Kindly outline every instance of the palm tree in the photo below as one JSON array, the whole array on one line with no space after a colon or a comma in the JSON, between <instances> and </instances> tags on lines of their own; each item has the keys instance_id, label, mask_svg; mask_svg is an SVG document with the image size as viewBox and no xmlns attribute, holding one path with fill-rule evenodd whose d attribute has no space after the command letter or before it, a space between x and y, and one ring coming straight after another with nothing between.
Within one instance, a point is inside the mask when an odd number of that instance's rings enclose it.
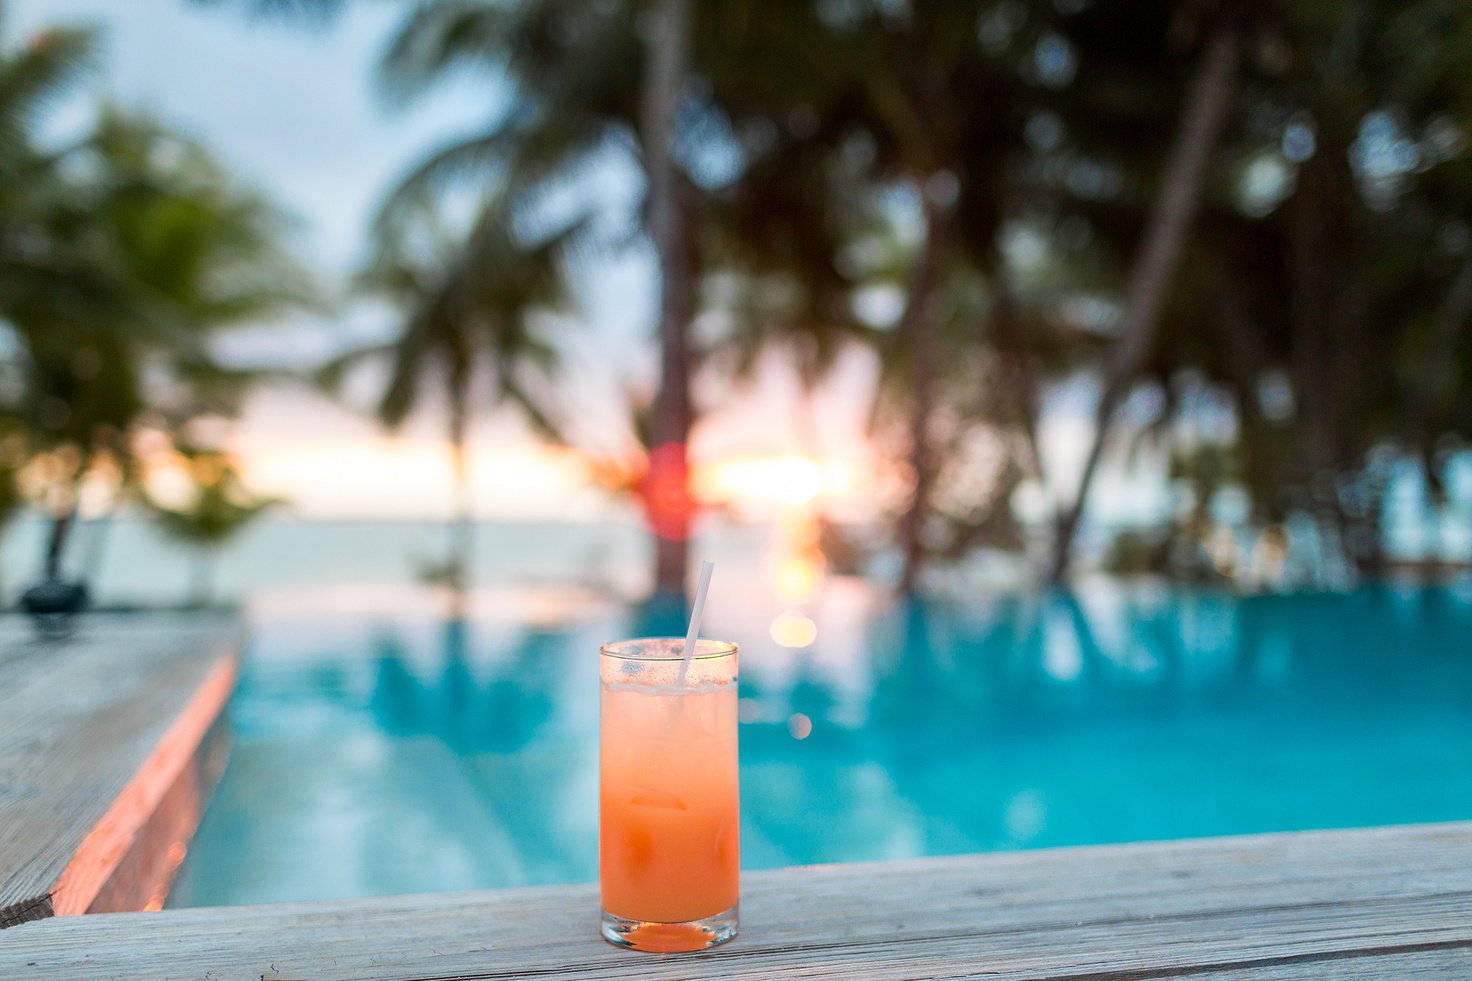
<instances>
[{"instance_id":1,"label":"palm tree","mask_svg":"<svg viewBox=\"0 0 1472 981\"><path fill-rule=\"evenodd\" d=\"M56 423L70 407L53 397L45 399L34 384L38 367L31 353L36 339L26 328L25 312L41 304L66 304L79 311L110 299L104 271L70 233L85 214L73 199L63 172L63 155L42 146L35 129L40 110L50 100L66 92L93 54L94 37L90 31L53 29L40 32L16 48L0 46L0 321L13 329L21 345L0 363L10 396L0 407L0 418L6 434L6 488L14 490L13 474L31 454L30 435L37 421ZM54 571L59 548L48 550L48 568ZM68 338L49 338L56 347L65 351Z\"/></svg>"},{"instance_id":2,"label":"palm tree","mask_svg":"<svg viewBox=\"0 0 1472 981\"><path fill-rule=\"evenodd\" d=\"M1154 341L1175 268L1180 263L1188 229L1197 210L1213 153L1227 120L1240 59L1240 27L1226 14L1216 17L1195 70L1181 113L1174 141L1157 186L1156 196L1126 286L1116 330L1117 337L1104 371L1092 440L1073 503L1059 514L1048 577L1056 583L1065 576L1075 534L1117 407L1141 368Z\"/></svg>"},{"instance_id":3,"label":"palm tree","mask_svg":"<svg viewBox=\"0 0 1472 981\"><path fill-rule=\"evenodd\" d=\"M473 524L467 439L472 407L478 390L490 393L486 403L514 406L542 437L561 440L561 427L549 402L558 351L546 335L546 317L565 308L570 298L564 269L568 247L582 235L582 220L567 221L533 242L523 241L517 231L512 199L495 193L482 207L470 233L462 239L444 227L430 201L419 201L413 208L391 200L376 226L376 253L360 279L361 286L401 307L407 317L398 338L391 342L347 352L318 370L320 380L335 388L349 367L366 359L388 357L391 371L376 408L381 421L397 428L421 402L426 380L439 379L448 398L448 432L457 487L457 512L448 571L452 586L463 587L468 576Z\"/></svg>"},{"instance_id":4,"label":"palm tree","mask_svg":"<svg viewBox=\"0 0 1472 981\"><path fill-rule=\"evenodd\" d=\"M806 386L820 378L837 352L856 340L876 344L885 369L878 408L903 414L913 488L899 520L903 591L915 589L938 518L933 499L936 476L948 457L933 421L951 391L940 378L966 359L957 351L990 343L993 320L953 294L973 290L977 277L1000 282L999 233L1009 207L1008 174L1014 163L1027 87L1020 61L1040 27L1029 22L1002 46L982 52L976 44L977 19L986 9L973 4L916 4L901 12L854 6L842 11L800 5L718 4L707 8L713 28L697 48L696 65L711 81L708 113L736 136L744 163L735 179L710 195L707 236L715 240L708 266L745 283L737 299L762 298L751 313L736 306L730 344L737 368L749 369L759 353L776 349L788 355ZM853 314L856 293L883 280L904 299L904 310L891 330L875 330ZM880 261L854 262L898 227L916 229L916 244L898 264L887 247ZM1037 396L1029 393L1016 401L1033 406ZM1021 317L1006 322L1016 337ZM1036 409L1014 413L1031 421ZM897 198L913 204L897 210Z\"/></svg>"},{"instance_id":5,"label":"palm tree","mask_svg":"<svg viewBox=\"0 0 1472 981\"><path fill-rule=\"evenodd\" d=\"M77 490L88 473L108 475L120 492L134 477L133 438L141 426L171 432L202 412L229 413L235 406L248 377L218 363L208 345L212 333L220 327L297 302L308 294L305 281L279 244L283 221L263 199L235 187L202 147L171 134L152 121L104 109L90 137L67 151L50 206L37 212L44 242L73 265L51 262L49 279L10 292L4 314L20 342L12 369L20 396L11 411L23 421L31 454L46 454L52 476L47 503L54 518L45 556L48 579L60 578L63 551L76 514Z\"/></svg>"},{"instance_id":6,"label":"palm tree","mask_svg":"<svg viewBox=\"0 0 1472 981\"><path fill-rule=\"evenodd\" d=\"M191 546L196 551L196 564L190 600L192 606L206 606L212 601L219 549L230 539L269 508L281 503L278 499L254 495L244 487L234 464L222 452L183 444L175 448L183 460L191 485L191 500L180 508L166 505L147 495L143 498L147 508L167 535Z\"/></svg>"},{"instance_id":7,"label":"palm tree","mask_svg":"<svg viewBox=\"0 0 1472 981\"><path fill-rule=\"evenodd\" d=\"M380 226L390 226L454 186L496 187L506 215L531 213L549 193L576 187L591 164L617 156L643 170L650 181L646 218L661 259L661 384L655 426L662 449L647 456L648 478L638 483L656 533L656 589L683 592L690 505L685 449L692 416L688 394L692 360L684 339L694 307L694 276L688 237L681 232L675 169L651 161L669 158L674 102L683 72L677 47L688 32L689 6L677 1L651 22L674 47L659 42L648 46L647 73L661 73L662 83L643 86L637 4L617 3L592 8L551 0L515 4L441 2L423 4L406 16L388 47L380 67L380 85L390 101L409 102L447 74L467 69L492 73L509 86L511 107L482 134L435 150L396 187L381 211ZM340 5L262 0L250 6L259 12L330 14ZM664 128L638 153L630 154L650 125ZM563 245L570 236L543 229L532 241L555 237Z\"/></svg>"},{"instance_id":8,"label":"palm tree","mask_svg":"<svg viewBox=\"0 0 1472 981\"><path fill-rule=\"evenodd\" d=\"M679 176L672 159L677 109L688 66L692 13L690 0L655 0L646 45L640 127L648 189L646 219L659 261L660 288L659 339L661 372L652 421L653 445L650 454L646 501L655 535L656 554L654 583L656 592L684 595L688 569L688 542L694 505L690 493L688 445L692 421L690 386L693 360L689 348L689 326L695 312L695 267L684 202L677 183Z\"/></svg>"},{"instance_id":9,"label":"palm tree","mask_svg":"<svg viewBox=\"0 0 1472 981\"><path fill-rule=\"evenodd\" d=\"M1422 461L1428 488L1437 494L1446 438L1467 430L1469 403L1456 392L1465 391L1472 260L1466 242L1470 167L1465 152L1446 143L1448 111L1470 97L1463 65L1472 37L1472 13L1460 6L1355 2L1318 10L1284 8L1272 25L1278 43L1290 54L1279 85L1290 96L1277 132L1246 134L1256 152L1289 168L1295 179L1269 213L1222 230L1207 243L1220 283L1239 297L1239 371L1275 377L1291 391L1292 411L1271 437L1243 440L1252 468L1271 476L1274 507L1311 517L1323 546L1352 575L1376 577L1384 570L1383 515L1390 457L1401 452ZM1410 148L1414 160L1395 159Z\"/></svg>"},{"instance_id":10,"label":"palm tree","mask_svg":"<svg viewBox=\"0 0 1472 981\"><path fill-rule=\"evenodd\" d=\"M1251 502L1250 522L1277 539L1289 515L1312 518L1320 544L1342 576L1377 574L1388 453L1406 452L1422 459L1431 490L1446 460L1445 439L1467 426L1467 402L1453 394L1465 378L1469 263L1465 246L1468 164L1446 124L1467 97L1464 64L1472 23L1465 9L1432 2L1390 5L1366 1L1322 7L1258 5L1250 9L1252 46L1240 53L1231 110L1175 274L1147 339L1138 341L1126 371L1123 336L1114 343L1120 391L1144 379L1157 382L1168 396L1153 428L1167 435L1190 415L1170 397L1172 383L1188 370L1234 402L1235 430L1224 447ZM1145 239L1151 204L1131 193L1130 186L1162 186L1147 175L1167 169L1149 151L1149 137L1170 123L1149 50L1161 51L1174 11L1140 5L1080 14L1072 36L1083 51L1079 70L1096 78L1092 91L1131 109L1112 113L1088 103L1060 108L1071 141L1095 159L1112 159L1127 175L1124 191L1091 201L1055 186L1054 201L1091 222L1098 251L1126 255ZM1108 26L1115 14L1155 27L1130 33ZM1209 458L1198 446L1168 446L1170 459ZM1260 188L1246 177L1279 174ZM1386 162L1397 151L1414 159Z\"/></svg>"},{"instance_id":11,"label":"palm tree","mask_svg":"<svg viewBox=\"0 0 1472 981\"><path fill-rule=\"evenodd\" d=\"M511 82L515 108L485 134L441 149L405 180L395 197L404 200L437 190L447 181L491 172L514 201L535 200L550 189L576 186L589 163L617 155L641 170L647 180L643 219L659 260L659 380L641 478L632 484L646 509L655 556L653 581L656 593L684 594L693 503L689 485L688 441L693 419L689 385L696 361L687 341L699 274L698 239L689 221L693 187L676 163L676 108L683 88L694 10L687 0L660 0L647 17L648 37L640 40L638 4L618 3L592 9L546 0L506 8L498 5L428 4L407 18L385 56L382 74L387 90L399 97L413 94L447 71L463 67L495 67Z\"/></svg>"}]
</instances>

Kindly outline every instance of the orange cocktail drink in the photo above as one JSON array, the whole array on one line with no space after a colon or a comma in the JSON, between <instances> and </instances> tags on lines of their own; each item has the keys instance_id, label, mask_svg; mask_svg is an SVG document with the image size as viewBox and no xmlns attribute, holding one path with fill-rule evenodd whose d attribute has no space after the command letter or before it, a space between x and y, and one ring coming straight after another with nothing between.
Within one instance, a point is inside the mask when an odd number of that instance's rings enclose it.
<instances>
[{"instance_id":1,"label":"orange cocktail drink","mask_svg":"<svg viewBox=\"0 0 1472 981\"><path fill-rule=\"evenodd\" d=\"M605 645L601 653L600 772L600 874L604 937L622 946L664 951L700 949L731 938L736 932L739 885L739 819L736 645L702 640L681 677L681 640L659 638Z\"/></svg>"}]
</instances>

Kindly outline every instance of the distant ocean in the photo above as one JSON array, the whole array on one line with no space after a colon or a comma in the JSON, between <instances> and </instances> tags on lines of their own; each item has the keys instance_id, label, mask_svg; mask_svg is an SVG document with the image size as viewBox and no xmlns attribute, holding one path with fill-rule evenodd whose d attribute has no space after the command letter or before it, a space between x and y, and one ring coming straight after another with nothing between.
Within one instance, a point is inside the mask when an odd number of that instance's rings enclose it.
<instances>
[{"instance_id":1,"label":"distant ocean","mask_svg":"<svg viewBox=\"0 0 1472 981\"><path fill-rule=\"evenodd\" d=\"M361 598L410 594L403 587L422 583L424 570L445 560L455 528L447 522L315 520L286 515L265 516L222 547L216 561L214 597L272 609L311 599L313 603L357 605ZM477 587L580 587L627 599L647 592L652 561L648 537L636 518L623 521L585 522L478 522L473 526L472 580ZM120 515L108 522L81 521L65 555L67 575L86 575L98 603L109 605L176 603L189 597L198 558L195 549L165 537L147 518ZM695 550L721 560L724 576L752 576L772 554L779 538L773 527L714 519L702 523ZM0 547L0 597L6 605L39 577L48 522L27 515L7 524Z\"/></svg>"},{"instance_id":2,"label":"distant ocean","mask_svg":"<svg viewBox=\"0 0 1472 981\"><path fill-rule=\"evenodd\" d=\"M458 527L438 520L323 520L278 513L262 517L219 550L214 570L213 599L244 602L256 611L351 612L424 602L432 590L407 588L425 584L425 571L444 562ZM573 589L618 601L642 598L650 592L651 542L638 517L632 515L601 521L483 521L473 524L471 583L479 590ZM66 554L65 572L88 579L98 604L109 606L175 604L189 599L200 559L196 549L166 537L147 517L123 513L110 520L80 521ZM715 513L699 522L691 559L714 558L726 589L772 583L777 565L792 549L780 523L742 521ZM1414 507L1409 494L1394 494L1388 514L1388 547L1393 558L1472 562L1472 486L1457 504L1430 515ZM23 588L39 579L48 522L31 513L7 523L0 541L0 604L11 605ZM949 580L963 592L1012 590L1029 581L1023 563L992 553ZM1094 526L1081 535L1081 553L1091 559L1102 553L1108 534ZM879 582L892 580L896 555L880 553L871 563L870 574ZM1306 557L1312 562L1313 529L1290 523L1290 532L1310 544Z\"/></svg>"}]
</instances>

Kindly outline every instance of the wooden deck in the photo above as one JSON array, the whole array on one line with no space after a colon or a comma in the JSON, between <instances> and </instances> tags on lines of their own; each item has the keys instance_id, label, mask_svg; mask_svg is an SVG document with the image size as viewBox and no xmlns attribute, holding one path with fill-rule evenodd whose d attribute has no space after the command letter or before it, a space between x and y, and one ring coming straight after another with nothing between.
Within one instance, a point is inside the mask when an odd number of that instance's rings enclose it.
<instances>
[{"instance_id":1,"label":"wooden deck","mask_svg":"<svg viewBox=\"0 0 1472 981\"><path fill-rule=\"evenodd\" d=\"M227 742L220 716L233 686L242 631L235 618L200 615L87 615L75 636L59 641L35 640L28 623L18 616L0 617L0 929L58 914L158 908L223 765ZM0 931L0 948L6 946L11 934Z\"/></svg>"},{"instance_id":2,"label":"wooden deck","mask_svg":"<svg viewBox=\"0 0 1472 981\"><path fill-rule=\"evenodd\" d=\"M1275 835L803 868L748 874L743 883L742 934L725 948L694 955L653 956L614 949L596 938L596 889L585 886L60 918L22 924L0 935L0 977L50 979L89 977L246 979L253 981L293 979L761 979L817 978L910 979L1128 979L1173 978L1272 981L1303 979L1472 978L1472 827L1470 823Z\"/></svg>"}]
</instances>

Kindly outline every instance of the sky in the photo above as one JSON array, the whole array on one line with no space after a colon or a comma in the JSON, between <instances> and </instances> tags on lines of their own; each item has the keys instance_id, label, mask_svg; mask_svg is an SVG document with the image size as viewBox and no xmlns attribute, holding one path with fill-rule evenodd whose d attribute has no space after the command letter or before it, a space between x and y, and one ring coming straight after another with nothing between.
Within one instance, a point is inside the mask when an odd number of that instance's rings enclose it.
<instances>
[{"instance_id":1,"label":"sky","mask_svg":"<svg viewBox=\"0 0 1472 981\"><path fill-rule=\"evenodd\" d=\"M81 129L100 98L151 114L207 145L242 182L265 192L293 217L292 245L330 290L339 290L361 262L373 211L388 187L431 148L493 120L506 101L493 79L466 77L451 81L409 107L391 111L374 91L374 65L403 8L393 3L350 3L331 25L315 27L249 19L226 4L203 8L178 0L10 0L6 36L13 41L47 25L87 23L101 31L101 58L76 95L55 106L46 126L58 139ZM454 507L450 463L439 411L423 411L396 434L385 434L369 416L295 383L272 383L253 395L226 437L253 488L289 499L298 512L313 517L443 517ZM774 361L741 393L705 393L720 406L702 421L691 442L697 461L726 467L730 493L782 507L796 492L773 485L772 475L795 472L781 462L802 454L824 458L819 470L846 487L863 483L876 458L863 430L874 373L872 360L853 357L806 407L790 372ZM647 250L636 248L589 263L578 274L582 329L570 330L570 401L594 429L623 390L653 388L653 265ZM482 517L601 517L609 510L568 455L540 447L516 418L504 413L481 416L473 431L473 501ZM340 349L392 335L393 312L373 303L353 300L327 315L293 315L233 332L221 348L236 363L308 367ZM1075 471L1088 442L1082 415L1051 411L1043 432L1053 474ZM1102 496L1129 510L1158 507L1158 493L1141 500L1146 484L1111 492L1106 474ZM812 411L817 447L798 442L792 420L801 411ZM378 380L371 370L350 389L365 407ZM612 174L609 193L631 193Z\"/></svg>"},{"instance_id":2,"label":"sky","mask_svg":"<svg viewBox=\"0 0 1472 981\"><path fill-rule=\"evenodd\" d=\"M178 0L9 0L9 35L13 38L52 24L89 25L100 30L100 56L79 97L58 108L56 126L76 125L83 106L99 95L127 107L150 110L177 129L204 141L244 182L263 189L300 221L298 244L307 257L335 272L349 272L359 259L368 214L388 184L436 141L483 123L494 111L480 85L468 79L445 87L408 111L389 112L375 97L372 78L376 56L398 18L398 6L380 3L350 4L334 24L315 28L243 17L224 4L202 7Z\"/></svg>"}]
</instances>

